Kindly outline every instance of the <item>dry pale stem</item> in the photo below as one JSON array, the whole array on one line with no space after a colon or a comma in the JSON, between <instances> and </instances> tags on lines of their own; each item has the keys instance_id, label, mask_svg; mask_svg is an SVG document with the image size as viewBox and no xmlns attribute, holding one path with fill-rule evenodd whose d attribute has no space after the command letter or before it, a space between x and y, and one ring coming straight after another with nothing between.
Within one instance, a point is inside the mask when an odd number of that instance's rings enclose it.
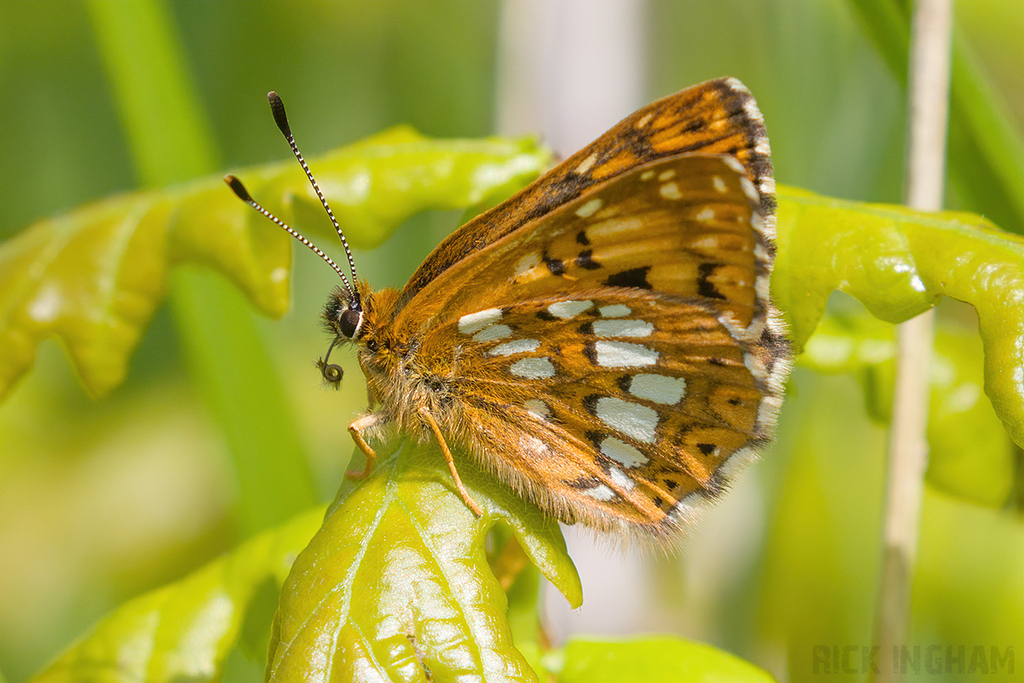
<instances>
[{"instance_id":1,"label":"dry pale stem","mask_svg":"<svg viewBox=\"0 0 1024 683\"><path fill-rule=\"evenodd\" d=\"M930 311L901 325L898 331L898 359L890 442L890 453L880 589L876 615L876 644L880 646L879 671L873 678L878 683L900 680L901 676L893 665L893 649L908 644L912 584L917 552L918 526L927 456L926 434L929 391L928 372L933 336L934 312ZM907 166L907 204L915 209L938 210L942 205L949 95L952 0L917 0L912 25L909 83L909 140Z\"/></svg>"}]
</instances>

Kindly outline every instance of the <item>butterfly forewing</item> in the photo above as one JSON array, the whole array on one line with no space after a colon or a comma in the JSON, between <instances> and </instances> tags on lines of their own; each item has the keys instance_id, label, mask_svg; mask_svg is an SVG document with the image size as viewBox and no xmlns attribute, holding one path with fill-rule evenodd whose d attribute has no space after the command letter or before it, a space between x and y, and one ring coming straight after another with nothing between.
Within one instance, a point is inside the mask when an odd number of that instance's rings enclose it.
<instances>
[{"instance_id":1,"label":"butterfly forewing","mask_svg":"<svg viewBox=\"0 0 1024 683\"><path fill-rule=\"evenodd\" d=\"M625 118L584 149L574 154L511 199L477 217L446 238L427 258L404 288L399 306L403 305L455 263L532 221L576 198L595 184L660 158L686 153L719 154L729 155L741 164L759 191L762 213L767 217L774 215L775 201L769 146L761 116L749 91L736 79L727 78L709 81L655 101Z\"/></svg>"},{"instance_id":2,"label":"butterfly forewing","mask_svg":"<svg viewBox=\"0 0 1024 683\"><path fill-rule=\"evenodd\" d=\"M394 324L401 329L417 329L419 334L444 336L443 322L480 310L482 300L501 304L547 294L590 288L634 289L715 300L737 325L746 327L765 312L758 302L758 279L768 282L767 239L752 226L761 221L756 195L741 168L729 158L686 155L656 161L595 186L576 199L453 264L444 276L426 285L416 299L399 312ZM474 287L450 287L452 281L474 282Z\"/></svg>"}]
</instances>

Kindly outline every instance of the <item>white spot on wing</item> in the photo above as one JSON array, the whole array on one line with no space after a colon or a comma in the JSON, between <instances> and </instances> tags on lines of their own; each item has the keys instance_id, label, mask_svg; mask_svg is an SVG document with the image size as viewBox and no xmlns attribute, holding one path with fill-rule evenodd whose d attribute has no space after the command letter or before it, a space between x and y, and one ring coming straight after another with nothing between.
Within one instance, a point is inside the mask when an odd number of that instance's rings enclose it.
<instances>
[{"instance_id":1,"label":"white spot on wing","mask_svg":"<svg viewBox=\"0 0 1024 683\"><path fill-rule=\"evenodd\" d=\"M597 160L597 152L591 154L587 157L574 169L574 173L581 175L588 173L594 166Z\"/></svg>"},{"instance_id":2,"label":"white spot on wing","mask_svg":"<svg viewBox=\"0 0 1024 683\"><path fill-rule=\"evenodd\" d=\"M686 382L684 378L678 378L654 374L640 374L632 377L629 391L634 396L647 400L668 405L677 404L685 394Z\"/></svg>"},{"instance_id":3,"label":"white spot on wing","mask_svg":"<svg viewBox=\"0 0 1024 683\"><path fill-rule=\"evenodd\" d=\"M599 309L601 316L608 318L613 318L625 316L632 312L629 307L621 304L615 304L611 305L605 306Z\"/></svg>"},{"instance_id":4,"label":"white spot on wing","mask_svg":"<svg viewBox=\"0 0 1024 683\"><path fill-rule=\"evenodd\" d=\"M524 256L520 259L515 268L514 277L521 277L536 267L540 264L540 256L535 253L531 253Z\"/></svg>"},{"instance_id":5,"label":"white spot on wing","mask_svg":"<svg viewBox=\"0 0 1024 683\"><path fill-rule=\"evenodd\" d=\"M479 342L493 341L499 339L510 336L512 331L507 325L490 325L474 335L473 339Z\"/></svg>"},{"instance_id":6,"label":"white spot on wing","mask_svg":"<svg viewBox=\"0 0 1024 683\"><path fill-rule=\"evenodd\" d=\"M613 483L621 489L627 490L632 490L635 486L635 481L626 474L614 466L609 466L609 475Z\"/></svg>"},{"instance_id":7,"label":"white spot on wing","mask_svg":"<svg viewBox=\"0 0 1024 683\"><path fill-rule=\"evenodd\" d=\"M583 301L568 301L558 302L550 305L547 309L550 314L561 319L570 319L593 306L593 302L588 300Z\"/></svg>"},{"instance_id":8,"label":"white spot on wing","mask_svg":"<svg viewBox=\"0 0 1024 683\"><path fill-rule=\"evenodd\" d=\"M544 457L550 455L550 450L546 444L540 439L529 434L523 433L520 438L520 445L523 450L537 458Z\"/></svg>"},{"instance_id":9,"label":"white spot on wing","mask_svg":"<svg viewBox=\"0 0 1024 683\"><path fill-rule=\"evenodd\" d=\"M763 117L752 96L744 103L743 108L748 117L753 121L763 123Z\"/></svg>"},{"instance_id":10,"label":"white spot on wing","mask_svg":"<svg viewBox=\"0 0 1024 683\"><path fill-rule=\"evenodd\" d=\"M740 179L741 186L748 198L755 202L759 202L760 197L752 182L745 176Z\"/></svg>"},{"instance_id":11,"label":"white spot on wing","mask_svg":"<svg viewBox=\"0 0 1024 683\"><path fill-rule=\"evenodd\" d=\"M663 172L658 176L658 180L663 182L670 180L675 177L676 173L675 169L670 169Z\"/></svg>"},{"instance_id":12,"label":"white spot on wing","mask_svg":"<svg viewBox=\"0 0 1024 683\"><path fill-rule=\"evenodd\" d=\"M504 343L495 347L490 351L490 355L495 356L506 356L529 352L536 350L540 345L539 340L529 339L520 339Z\"/></svg>"},{"instance_id":13,"label":"white spot on wing","mask_svg":"<svg viewBox=\"0 0 1024 683\"><path fill-rule=\"evenodd\" d=\"M502 314L500 308L492 308L469 314L461 317L458 324L459 331L464 334L471 335L489 325L499 320Z\"/></svg>"},{"instance_id":14,"label":"white spot on wing","mask_svg":"<svg viewBox=\"0 0 1024 683\"><path fill-rule=\"evenodd\" d=\"M659 356L658 352L636 344L621 342L599 341L594 344L598 365L604 367L621 368L654 365L657 361Z\"/></svg>"},{"instance_id":15,"label":"white spot on wing","mask_svg":"<svg viewBox=\"0 0 1024 683\"><path fill-rule=\"evenodd\" d=\"M597 400L596 411L597 417L609 427L636 440L646 443L654 443L656 436L656 429L658 421L658 414L656 410L646 406L613 397L603 397Z\"/></svg>"},{"instance_id":16,"label":"white spot on wing","mask_svg":"<svg viewBox=\"0 0 1024 683\"><path fill-rule=\"evenodd\" d=\"M740 162L735 157L729 156L720 157L720 160L733 170L742 175L746 175L746 170Z\"/></svg>"},{"instance_id":17,"label":"white spot on wing","mask_svg":"<svg viewBox=\"0 0 1024 683\"><path fill-rule=\"evenodd\" d=\"M757 453L756 449L750 446L745 446L740 448L730 455L726 461L720 465L717 472L722 480L726 482L732 481L740 472L757 458Z\"/></svg>"},{"instance_id":18,"label":"white spot on wing","mask_svg":"<svg viewBox=\"0 0 1024 683\"><path fill-rule=\"evenodd\" d=\"M715 190L720 193L726 193L728 188L724 180L719 176L715 175L712 180Z\"/></svg>"},{"instance_id":19,"label":"white spot on wing","mask_svg":"<svg viewBox=\"0 0 1024 683\"><path fill-rule=\"evenodd\" d=\"M638 129L643 128L650 122L654 115L653 112L645 115L640 119L639 119L634 127Z\"/></svg>"},{"instance_id":20,"label":"white spot on wing","mask_svg":"<svg viewBox=\"0 0 1024 683\"><path fill-rule=\"evenodd\" d=\"M654 328L653 324L647 321L639 320L598 320L593 323L593 330L596 335L600 337L646 337L652 334Z\"/></svg>"},{"instance_id":21,"label":"white spot on wing","mask_svg":"<svg viewBox=\"0 0 1024 683\"><path fill-rule=\"evenodd\" d=\"M552 413L551 409L543 400L537 399L530 399L524 402L524 406L530 414L539 419L546 420Z\"/></svg>"},{"instance_id":22,"label":"white spot on wing","mask_svg":"<svg viewBox=\"0 0 1024 683\"><path fill-rule=\"evenodd\" d=\"M682 195L677 183L673 182L666 182L661 187L659 191L662 197L666 199L680 199Z\"/></svg>"},{"instance_id":23,"label":"white spot on wing","mask_svg":"<svg viewBox=\"0 0 1024 683\"><path fill-rule=\"evenodd\" d=\"M647 170L640 174L640 178L642 181L646 181L650 180L654 177L655 173L653 170Z\"/></svg>"},{"instance_id":24,"label":"white spot on wing","mask_svg":"<svg viewBox=\"0 0 1024 683\"><path fill-rule=\"evenodd\" d=\"M595 198L588 201L577 209L575 213L578 217L586 218L592 215L602 207L604 201L600 198Z\"/></svg>"},{"instance_id":25,"label":"white spot on wing","mask_svg":"<svg viewBox=\"0 0 1024 683\"><path fill-rule=\"evenodd\" d=\"M602 454L618 462L627 468L633 468L647 463L649 460L643 453L634 447L614 437L606 437L601 441L600 448Z\"/></svg>"},{"instance_id":26,"label":"white spot on wing","mask_svg":"<svg viewBox=\"0 0 1024 683\"><path fill-rule=\"evenodd\" d=\"M555 372L555 368L548 358L525 358L515 362L511 366L511 371L514 375L528 379L545 379L554 376Z\"/></svg>"},{"instance_id":27,"label":"white spot on wing","mask_svg":"<svg viewBox=\"0 0 1024 683\"><path fill-rule=\"evenodd\" d=\"M606 502L612 500L616 495L614 491L605 484L600 484L591 488L582 490L581 493L596 500Z\"/></svg>"},{"instance_id":28,"label":"white spot on wing","mask_svg":"<svg viewBox=\"0 0 1024 683\"><path fill-rule=\"evenodd\" d=\"M725 77L725 82L733 91L750 96L750 92L740 80L734 77Z\"/></svg>"},{"instance_id":29,"label":"white spot on wing","mask_svg":"<svg viewBox=\"0 0 1024 683\"><path fill-rule=\"evenodd\" d=\"M758 407L755 426L762 429L766 426L770 429L774 427L776 416L781 404L781 399L769 396L762 399Z\"/></svg>"},{"instance_id":30,"label":"white spot on wing","mask_svg":"<svg viewBox=\"0 0 1024 683\"><path fill-rule=\"evenodd\" d=\"M703 222L708 222L715 219L715 210L709 207L708 206L695 215L696 220Z\"/></svg>"},{"instance_id":31,"label":"white spot on wing","mask_svg":"<svg viewBox=\"0 0 1024 683\"><path fill-rule=\"evenodd\" d=\"M587 237L592 241L607 239L613 239L619 236L620 233L629 233L627 232L640 233L643 228L643 222L641 218L635 217L631 218L619 218L611 219L595 223L588 227L586 233Z\"/></svg>"}]
</instances>

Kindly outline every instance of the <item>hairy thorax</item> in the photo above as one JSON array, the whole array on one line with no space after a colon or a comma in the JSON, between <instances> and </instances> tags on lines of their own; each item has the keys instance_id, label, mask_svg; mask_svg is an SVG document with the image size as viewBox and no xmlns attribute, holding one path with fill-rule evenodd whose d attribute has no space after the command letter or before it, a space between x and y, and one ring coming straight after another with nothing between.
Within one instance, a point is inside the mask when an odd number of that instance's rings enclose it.
<instances>
[{"instance_id":1,"label":"hairy thorax","mask_svg":"<svg viewBox=\"0 0 1024 683\"><path fill-rule=\"evenodd\" d=\"M425 353L419 341L406 335L396 334L390 323L398 293L394 290L385 290L374 294L369 303L363 333L358 341L360 365L367 379L368 396L372 412L392 424L399 433L411 433L422 441L431 437L421 415L428 412L442 426L455 424L455 416L451 414L452 401L451 396L454 365L452 357L438 358Z\"/></svg>"}]
</instances>

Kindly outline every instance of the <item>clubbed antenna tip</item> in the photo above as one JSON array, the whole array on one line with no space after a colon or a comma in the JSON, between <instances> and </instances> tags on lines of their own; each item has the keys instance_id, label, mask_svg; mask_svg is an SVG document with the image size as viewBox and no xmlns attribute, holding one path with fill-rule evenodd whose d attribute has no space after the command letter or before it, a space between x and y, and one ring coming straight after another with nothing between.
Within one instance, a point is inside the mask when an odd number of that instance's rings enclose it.
<instances>
[{"instance_id":1,"label":"clubbed antenna tip","mask_svg":"<svg viewBox=\"0 0 1024 683\"><path fill-rule=\"evenodd\" d=\"M291 132L283 102L275 91L270 91L267 96L270 104L275 122L282 133L287 138L291 138Z\"/></svg>"},{"instance_id":2,"label":"clubbed antenna tip","mask_svg":"<svg viewBox=\"0 0 1024 683\"><path fill-rule=\"evenodd\" d=\"M253 203L253 199L240 180L236 177L230 174L224 176L224 180L236 195L243 201L247 203Z\"/></svg>"}]
</instances>

